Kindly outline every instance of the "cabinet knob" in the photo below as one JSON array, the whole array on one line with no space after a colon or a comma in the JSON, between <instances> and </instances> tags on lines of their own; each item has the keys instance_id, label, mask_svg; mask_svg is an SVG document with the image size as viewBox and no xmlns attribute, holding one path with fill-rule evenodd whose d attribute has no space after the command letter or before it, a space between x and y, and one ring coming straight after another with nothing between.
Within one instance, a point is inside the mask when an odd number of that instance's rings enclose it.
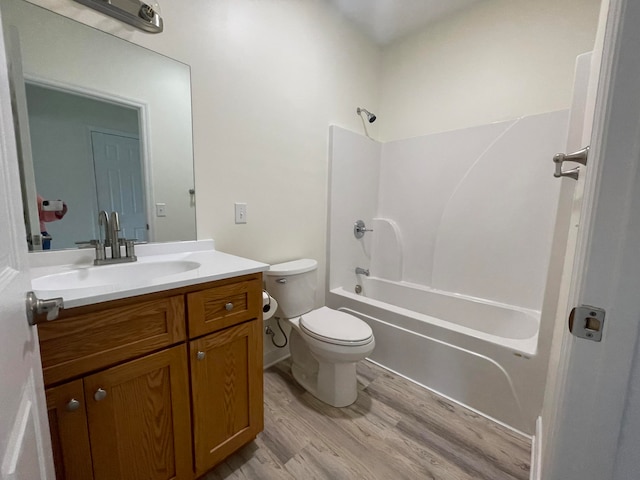
<instances>
[{"instance_id":1,"label":"cabinet knob","mask_svg":"<svg viewBox=\"0 0 640 480\"><path fill-rule=\"evenodd\" d=\"M225 308L227 311L231 311L234 307L233 303L229 302L225 304Z\"/></svg>"},{"instance_id":2,"label":"cabinet knob","mask_svg":"<svg viewBox=\"0 0 640 480\"><path fill-rule=\"evenodd\" d=\"M198 360L202 360L206 357L206 353L202 351L198 351L196 356Z\"/></svg>"},{"instance_id":3,"label":"cabinet knob","mask_svg":"<svg viewBox=\"0 0 640 480\"><path fill-rule=\"evenodd\" d=\"M107 393L104 389L100 388L98 388L94 394L94 398L96 401L100 401L105 399L107 395Z\"/></svg>"},{"instance_id":4,"label":"cabinet knob","mask_svg":"<svg viewBox=\"0 0 640 480\"><path fill-rule=\"evenodd\" d=\"M80 403L77 399L73 398L67 403L66 408L67 412L71 412L75 411L80 407Z\"/></svg>"}]
</instances>

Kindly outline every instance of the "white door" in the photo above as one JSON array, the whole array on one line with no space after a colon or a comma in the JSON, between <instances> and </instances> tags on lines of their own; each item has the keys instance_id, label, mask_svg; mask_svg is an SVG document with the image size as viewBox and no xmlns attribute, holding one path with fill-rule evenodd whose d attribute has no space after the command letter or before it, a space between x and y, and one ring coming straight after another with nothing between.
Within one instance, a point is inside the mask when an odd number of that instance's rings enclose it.
<instances>
[{"instance_id":1,"label":"white door","mask_svg":"<svg viewBox=\"0 0 640 480\"><path fill-rule=\"evenodd\" d=\"M115 211L119 212L121 230L120 237L142 241L148 241L144 186L142 170L139 139L134 137L95 131L91 132L98 205L98 210Z\"/></svg>"},{"instance_id":2,"label":"white door","mask_svg":"<svg viewBox=\"0 0 640 480\"><path fill-rule=\"evenodd\" d=\"M640 145L638 138L640 126L640 30L636 27L640 19L640 3L629 0L611 0L603 45L602 66L596 102L589 165L587 170L584 198L570 285L563 296L568 308L581 303L606 309L603 340L598 343L572 336L566 327L568 312L560 309L559 324L561 336L553 341L561 347L556 384L550 381L552 397L542 414L553 418L542 435L547 443L539 478L546 480L634 480L639 478L640 459L637 454L640 424L633 422L640 409L635 393L639 385L629 385L636 352L640 307L638 296L640 281Z\"/></svg>"},{"instance_id":3,"label":"white door","mask_svg":"<svg viewBox=\"0 0 640 480\"><path fill-rule=\"evenodd\" d=\"M0 479L5 480L33 480L54 478L53 465L41 369L37 330L27 324L25 309L25 294L30 289L25 228L23 218L15 136L12 116L7 65L2 29L0 24L0 226L0 318Z\"/></svg>"}]
</instances>

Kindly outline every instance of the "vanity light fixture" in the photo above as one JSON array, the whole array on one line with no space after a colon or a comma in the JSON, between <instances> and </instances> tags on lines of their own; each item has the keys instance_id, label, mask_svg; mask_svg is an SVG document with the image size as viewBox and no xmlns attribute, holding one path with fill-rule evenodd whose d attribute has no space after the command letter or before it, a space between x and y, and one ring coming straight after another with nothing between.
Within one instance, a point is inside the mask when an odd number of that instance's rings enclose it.
<instances>
[{"instance_id":1,"label":"vanity light fixture","mask_svg":"<svg viewBox=\"0 0 640 480\"><path fill-rule=\"evenodd\" d=\"M159 33L163 31L163 20L160 14L158 3L154 0L148 0L148 3L138 0L74 0L80 3L149 33Z\"/></svg>"}]
</instances>

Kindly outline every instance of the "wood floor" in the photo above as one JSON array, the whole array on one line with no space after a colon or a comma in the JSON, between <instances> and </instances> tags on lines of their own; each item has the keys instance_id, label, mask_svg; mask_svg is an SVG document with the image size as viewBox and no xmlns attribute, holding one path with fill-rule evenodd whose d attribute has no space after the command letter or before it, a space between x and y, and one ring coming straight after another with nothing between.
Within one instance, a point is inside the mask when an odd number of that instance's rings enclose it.
<instances>
[{"instance_id":1,"label":"wood floor","mask_svg":"<svg viewBox=\"0 0 640 480\"><path fill-rule=\"evenodd\" d=\"M265 371L265 429L254 441L232 456L203 478L207 480L222 479L298 480L317 479L339 480L344 479L372 479L497 480L529 480L530 441L515 433L375 365L365 361L358 364L359 396L354 406L338 409L324 404L298 386L291 376L289 363L285 361Z\"/></svg>"}]
</instances>

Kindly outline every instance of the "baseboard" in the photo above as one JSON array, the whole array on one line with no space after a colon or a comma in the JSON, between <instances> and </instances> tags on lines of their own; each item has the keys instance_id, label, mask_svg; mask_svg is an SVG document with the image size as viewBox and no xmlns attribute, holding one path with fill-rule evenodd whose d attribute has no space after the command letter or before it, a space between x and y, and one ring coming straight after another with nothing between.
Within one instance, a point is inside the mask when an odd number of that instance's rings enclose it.
<instances>
[{"instance_id":1,"label":"baseboard","mask_svg":"<svg viewBox=\"0 0 640 480\"><path fill-rule=\"evenodd\" d=\"M274 350L270 352L265 353L263 363L264 361L264 370L287 358L290 356L289 349L284 349L282 350Z\"/></svg>"},{"instance_id":2,"label":"baseboard","mask_svg":"<svg viewBox=\"0 0 640 480\"><path fill-rule=\"evenodd\" d=\"M542 418L539 416L536 421L535 433L532 439L531 461L530 480L542 480L541 474L542 446Z\"/></svg>"}]
</instances>

